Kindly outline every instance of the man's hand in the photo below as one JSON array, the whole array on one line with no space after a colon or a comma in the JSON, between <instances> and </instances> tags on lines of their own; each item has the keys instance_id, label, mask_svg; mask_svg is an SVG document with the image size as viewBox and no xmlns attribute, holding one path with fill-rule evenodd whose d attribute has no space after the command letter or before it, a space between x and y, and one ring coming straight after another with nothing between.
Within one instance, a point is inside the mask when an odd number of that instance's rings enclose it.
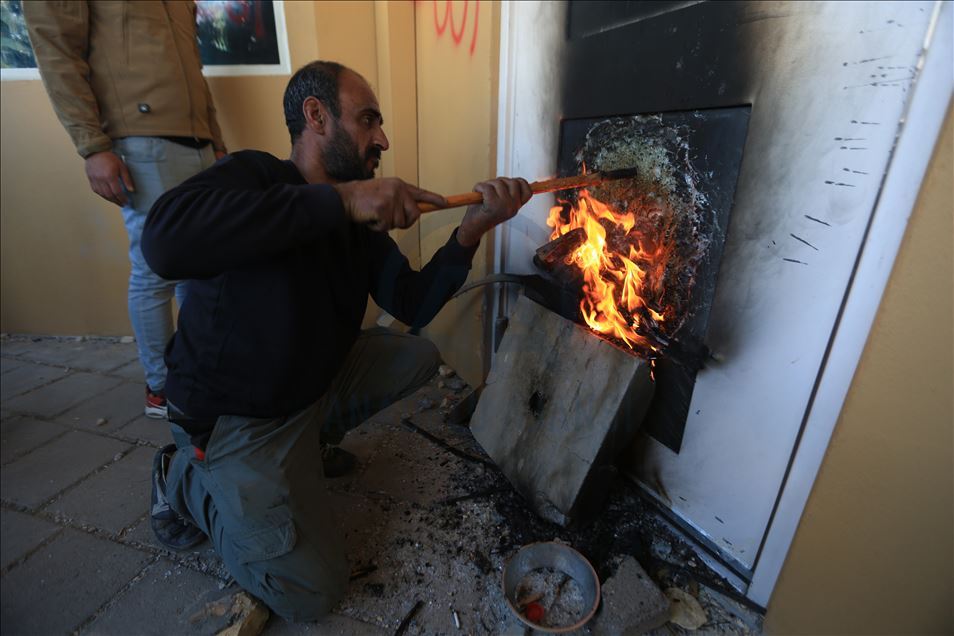
<instances>
[{"instance_id":1,"label":"man's hand","mask_svg":"<svg viewBox=\"0 0 954 636\"><path fill-rule=\"evenodd\" d=\"M474 187L474 191L479 192L483 195L483 203L469 206L457 232L457 240L463 247L471 247L479 242L483 234L497 225L515 216L520 208L531 198L532 194L529 184L525 179L498 178L479 183Z\"/></svg>"},{"instance_id":2,"label":"man's hand","mask_svg":"<svg viewBox=\"0 0 954 636\"><path fill-rule=\"evenodd\" d=\"M346 212L354 222L368 225L374 231L385 231L395 228L407 228L414 224L420 215L418 202L424 202L442 206L447 203L442 196L410 185L397 178L380 178L338 184L334 186L340 195Z\"/></svg>"},{"instance_id":3,"label":"man's hand","mask_svg":"<svg viewBox=\"0 0 954 636\"><path fill-rule=\"evenodd\" d=\"M135 190L132 179L124 162L113 151L103 151L87 156L85 164L86 172L91 188L95 193L114 204L124 207L128 202L128 198L123 189L123 185L131 192Z\"/></svg>"}]
</instances>

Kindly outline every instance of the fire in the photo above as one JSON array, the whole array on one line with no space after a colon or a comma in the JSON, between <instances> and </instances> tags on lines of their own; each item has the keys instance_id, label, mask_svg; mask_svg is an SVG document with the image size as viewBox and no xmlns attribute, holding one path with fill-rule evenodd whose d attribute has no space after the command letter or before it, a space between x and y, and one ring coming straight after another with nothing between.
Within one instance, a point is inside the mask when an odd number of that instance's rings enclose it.
<instances>
[{"instance_id":1,"label":"fire","mask_svg":"<svg viewBox=\"0 0 954 636\"><path fill-rule=\"evenodd\" d=\"M584 282L580 309L586 324L595 331L623 343L631 349L660 350L660 341L649 334L659 334L659 326L666 321L666 312L650 306L651 301L662 297L665 268L670 250L662 242L646 236L637 229L637 218L633 212L620 213L595 198L583 189L565 216L563 204L551 208L547 223L553 230L551 241L579 227L585 231L586 239L564 262L581 270Z\"/></svg>"}]
</instances>

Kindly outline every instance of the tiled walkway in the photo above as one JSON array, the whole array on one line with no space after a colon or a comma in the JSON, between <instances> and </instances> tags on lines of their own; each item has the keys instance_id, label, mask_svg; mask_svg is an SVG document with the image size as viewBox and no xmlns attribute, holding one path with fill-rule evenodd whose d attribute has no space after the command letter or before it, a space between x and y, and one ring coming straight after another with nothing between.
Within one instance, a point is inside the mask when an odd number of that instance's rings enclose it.
<instances>
[{"instance_id":1,"label":"tiled walkway","mask_svg":"<svg viewBox=\"0 0 954 636\"><path fill-rule=\"evenodd\" d=\"M69 634L139 635L213 634L226 623L193 619L212 599L233 593L229 576L207 542L187 553L171 553L154 542L147 516L151 460L156 450L171 441L166 423L142 416L144 390L134 344L107 339L32 338L0 337L0 432L0 604L3 636ZM571 544L592 558L601 575L613 555L636 555L661 587L677 586L698 599L708 617L704 633L747 634L760 631L760 617L715 592L711 582L699 584L684 562L692 553L654 519L624 479L610 493L605 513L591 527L569 532L536 518L478 447L467 427L444 424L437 406L456 394L436 376L428 386L370 419L346 437L343 446L358 456L358 468L347 477L328 481L336 521L343 534L353 576L346 598L320 623L291 624L272 616L263 634L392 634L412 608L419 607L405 634L523 634L523 628L504 602L500 586L502 564L523 544L557 539ZM689 633L669 622L654 635ZM598 630L601 613L584 630ZM675 554L683 555L683 563L669 563Z\"/></svg>"},{"instance_id":2,"label":"tiled walkway","mask_svg":"<svg viewBox=\"0 0 954 636\"><path fill-rule=\"evenodd\" d=\"M2 341L0 473L2 628L3 635L83 633L108 634L181 634L208 631L188 620L204 605L206 598L221 595L228 576L207 542L194 552L171 553L160 548L152 536L147 517L151 460L156 449L171 441L166 423L143 417L143 381L134 345L107 339L10 338ZM311 633L350 634L380 633L380 628L342 616L332 616L321 624L307 626ZM295 628L272 617L267 634Z\"/></svg>"}]
</instances>

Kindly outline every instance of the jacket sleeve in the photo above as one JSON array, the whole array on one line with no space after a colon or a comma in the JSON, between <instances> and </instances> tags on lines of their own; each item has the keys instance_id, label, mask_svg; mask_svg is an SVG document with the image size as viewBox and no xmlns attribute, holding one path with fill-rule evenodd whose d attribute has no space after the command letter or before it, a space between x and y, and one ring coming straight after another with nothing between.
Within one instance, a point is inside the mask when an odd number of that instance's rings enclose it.
<instances>
[{"instance_id":1,"label":"jacket sleeve","mask_svg":"<svg viewBox=\"0 0 954 636\"><path fill-rule=\"evenodd\" d=\"M207 81L203 79L207 95L208 107L208 117L210 130L212 135L213 149L218 152L227 153L227 148L225 144L221 130L217 121L217 113Z\"/></svg>"},{"instance_id":2,"label":"jacket sleeve","mask_svg":"<svg viewBox=\"0 0 954 636\"><path fill-rule=\"evenodd\" d=\"M87 2L36 1L23 3L22 9L31 42L43 82L57 116L70 136L79 154L84 158L94 153L112 149L112 141L101 129L99 107L89 82L90 70L87 60L89 49L89 8Z\"/></svg>"},{"instance_id":3,"label":"jacket sleeve","mask_svg":"<svg viewBox=\"0 0 954 636\"><path fill-rule=\"evenodd\" d=\"M211 167L163 194L152 207L146 219L141 241L142 252L149 266L160 276L167 279L203 279L258 262L316 240L324 234L349 221L336 189L328 185L297 185L278 182L269 172L267 167L239 153L227 156Z\"/></svg>"},{"instance_id":4,"label":"jacket sleeve","mask_svg":"<svg viewBox=\"0 0 954 636\"><path fill-rule=\"evenodd\" d=\"M371 295L378 305L407 325L416 329L427 325L465 281L471 267L472 259L479 244L469 248L461 246L456 240L457 229L419 272L412 270L406 258L388 234L381 232L370 232L372 242Z\"/></svg>"}]
</instances>

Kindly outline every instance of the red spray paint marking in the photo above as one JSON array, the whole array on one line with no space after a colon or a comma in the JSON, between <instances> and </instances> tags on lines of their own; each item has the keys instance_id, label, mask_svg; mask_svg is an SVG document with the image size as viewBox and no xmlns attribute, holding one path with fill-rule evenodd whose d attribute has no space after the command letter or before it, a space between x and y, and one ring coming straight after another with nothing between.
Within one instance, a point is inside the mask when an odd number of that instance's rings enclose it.
<instances>
[{"instance_id":1,"label":"red spray paint marking","mask_svg":"<svg viewBox=\"0 0 954 636\"><path fill-rule=\"evenodd\" d=\"M438 13L438 0L432 0L435 32L440 38L450 23L450 34L455 46L458 46L462 42L467 22L470 0L464 0L464 9L462 19L459 30L457 29L454 17L453 6L451 0L445 0L445 6L443 19L440 19ZM468 54L473 55L475 50L478 31L479 8L480 4L478 0L474 0L475 9L473 17L474 19L473 31ZM421 4L419 0L416 4Z\"/></svg>"}]
</instances>

